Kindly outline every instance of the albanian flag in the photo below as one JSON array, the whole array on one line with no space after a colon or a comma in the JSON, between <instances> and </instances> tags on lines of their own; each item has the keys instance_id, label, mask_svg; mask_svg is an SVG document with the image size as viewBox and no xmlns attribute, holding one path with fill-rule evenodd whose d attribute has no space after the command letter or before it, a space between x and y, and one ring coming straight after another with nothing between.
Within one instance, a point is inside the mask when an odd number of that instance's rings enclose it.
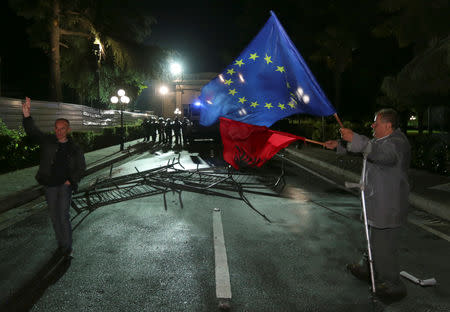
<instances>
[{"instance_id":1,"label":"albanian flag","mask_svg":"<svg viewBox=\"0 0 450 312\"><path fill-rule=\"evenodd\" d=\"M305 138L287 133L278 131L271 130L264 126L255 126L225 118L220 117L220 131L224 148L223 153L224 160L236 169L247 166L252 166L261 167L266 161L270 159L281 149L286 147L293 142L297 140L304 140Z\"/></svg>"}]
</instances>

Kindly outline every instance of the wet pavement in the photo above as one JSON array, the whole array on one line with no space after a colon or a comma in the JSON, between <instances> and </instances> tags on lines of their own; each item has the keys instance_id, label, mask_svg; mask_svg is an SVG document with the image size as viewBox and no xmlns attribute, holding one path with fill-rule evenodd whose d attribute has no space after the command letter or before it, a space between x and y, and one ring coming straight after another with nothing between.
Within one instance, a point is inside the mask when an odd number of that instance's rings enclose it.
<instances>
[{"instance_id":1,"label":"wet pavement","mask_svg":"<svg viewBox=\"0 0 450 312\"><path fill-rule=\"evenodd\" d=\"M22 219L12 217L14 209L10 211L10 223L4 223L0 235L0 295L0 308L9 298L10 306L33 311L217 311L214 251L213 218L214 208L219 208L227 254L232 297L230 303L232 311L446 311L450 308L450 273L447 262L450 255L449 242L412 223L406 225L402 234L401 263L403 269L420 278L436 277L439 285L432 287L422 287L405 281L409 294L404 300L388 305L379 302L373 305L369 297L368 285L352 277L345 269L345 264L358 258L365 245L362 225L359 220L360 204L357 197L339 187L339 178L336 184L329 183L309 172L285 161L286 175L286 186L279 197L247 193L249 202L272 222L267 221L240 200L182 192L183 209L177 193L167 192L167 211L160 195L132 200L105 206L78 214L72 210L75 258L70 262L51 264L55 244L50 223L43 202L32 205ZM82 186L88 186L99 177L116 176L159 167L178 154L168 150L157 149L134 156L115 164L112 171L107 167L85 178ZM199 162L204 168L221 161L210 156L218 153L208 147L200 153L181 151L181 161L187 169L195 168ZM281 161L275 159L260 171L261 175L272 176L280 171Z\"/></svg>"}]
</instances>

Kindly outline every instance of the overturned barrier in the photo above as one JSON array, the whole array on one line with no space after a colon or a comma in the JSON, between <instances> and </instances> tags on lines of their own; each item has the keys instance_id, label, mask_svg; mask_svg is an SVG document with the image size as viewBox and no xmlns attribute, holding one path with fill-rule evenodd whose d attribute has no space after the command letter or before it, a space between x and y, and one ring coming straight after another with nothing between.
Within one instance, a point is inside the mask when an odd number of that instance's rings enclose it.
<instances>
[{"instance_id":1,"label":"overturned barrier","mask_svg":"<svg viewBox=\"0 0 450 312\"><path fill-rule=\"evenodd\" d=\"M268 196L278 196L285 185L283 166L279 175L268 175L262 176L253 172L240 172L230 168L218 167L190 170L185 170L178 158L171 160L164 166L140 172L136 167L136 173L103 179L98 179L89 186L76 192L72 198L72 207L79 213L86 210L93 211L99 207L133 199L162 194L164 199L164 206L167 211L166 192L174 192L178 193L181 209L183 207L181 192L184 191L241 200L270 223L270 220L253 206L244 194L249 193Z\"/></svg>"}]
</instances>

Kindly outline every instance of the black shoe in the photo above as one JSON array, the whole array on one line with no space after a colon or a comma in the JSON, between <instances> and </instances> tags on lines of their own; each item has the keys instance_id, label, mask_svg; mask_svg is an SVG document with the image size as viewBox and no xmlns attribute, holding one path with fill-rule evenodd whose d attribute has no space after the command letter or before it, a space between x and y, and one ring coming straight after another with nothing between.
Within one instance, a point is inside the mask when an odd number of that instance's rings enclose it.
<instances>
[{"instance_id":1,"label":"black shoe","mask_svg":"<svg viewBox=\"0 0 450 312\"><path fill-rule=\"evenodd\" d=\"M380 300L381 301L386 304L392 303L398 301L402 299L407 295L407 291L405 285L401 282L399 280L399 282L395 284L388 282L384 282L376 283L376 295Z\"/></svg>"},{"instance_id":2,"label":"black shoe","mask_svg":"<svg viewBox=\"0 0 450 312\"><path fill-rule=\"evenodd\" d=\"M72 248L68 248L58 247L57 252L60 256L67 258L73 258L73 250Z\"/></svg>"},{"instance_id":3,"label":"black shoe","mask_svg":"<svg viewBox=\"0 0 450 312\"><path fill-rule=\"evenodd\" d=\"M347 270L349 270L352 275L361 280L370 283L371 281L370 274L367 269L362 266L359 264L352 263L346 265Z\"/></svg>"}]
</instances>

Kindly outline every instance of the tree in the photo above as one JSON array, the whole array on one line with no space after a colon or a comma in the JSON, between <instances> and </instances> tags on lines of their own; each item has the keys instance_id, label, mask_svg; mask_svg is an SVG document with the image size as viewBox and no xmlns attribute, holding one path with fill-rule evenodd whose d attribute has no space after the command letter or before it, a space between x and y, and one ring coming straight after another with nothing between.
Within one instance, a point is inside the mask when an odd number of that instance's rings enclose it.
<instances>
[{"instance_id":1,"label":"tree","mask_svg":"<svg viewBox=\"0 0 450 312\"><path fill-rule=\"evenodd\" d=\"M354 62L354 54L361 50L365 50L364 45L371 45L370 33L372 24L376 18L374 11L375 6L372 1L361 1L357 3L353 1L328 1L321 15L321 19L327 23L316 36L315 42L317 47L309 58L314 61L321 61L327 65L328 69L332 71L333 75L334 95L334 104L337 110L341 107L342 97L343 77L344 73L349 70ZM359 63L358 66L365 66Z\"/></svg>"},{"instance_id":2,"label":"tree","mask_svg":"<svg viewBox=\"0 0 450 312\"><path fill-rule=\"evenodd\" d=\"M431 108L436 103L443 103L448 106L448 98L450 87L450 36L438 42L433 42L428 49L418 55L404 67L396 76L387 76L383 81L381 89L391 103L400 110L414 110L417 114L418 128L420 134L423 130L425 111L428 110L429 115L431 112Z\"/></svg>"},{"instance_id":3,"label":"tree","mask_svg":"<svg viewBox=\"0 0 450 312\"><path fill-rule=\"evenodd\" d=\"M154 47L139 46L150 33L151 26L155 21L139 0L130 0L125 7L123 0L101 0L95 1L75 0L10 0L10 5L20 15L33 21L29 31L34 44L46 51L50 59L50 70L51 76L50 87L52 100L61 101L63 97L61 85L63 83L77 90L80 98L96 98L105 100L106 95L101 93L99 82L103 70L99 67L104 62L105 71L103 79L116 78L120 76L155 74L152 72L144 72L149 66L143 67L131 57L135 56L129 48L131 47L154 52L144 57L162 57L162 51ZM94 40L99 43L99 51L97 63L93 57L93 46ZM118 67L119 74L115 77L106 74L118 71L107 67ZM137 79L124 78L129 83L136 83ZM158 58L152 58L151 62L157 62ZM49 34L49 40L45 35ZM106 55L109 59L105 60Z\"/></svg>"},{"instance_id":4,"label":"tree","mask_svg":"<svg viewBox=\"0 0 450 312\"><path fill-rule=\"evenodd\" d=\"M386 76L380 90L385 94L384 98L400 110L415 110L418 115L419 132L422 132L424 121L425 110L429 108L442 97L448 97L450 86L450 21L448 17L449 1L445 0L383 0L380 5L381 9L387 16L374 30L374 34L381 37L394 36L397 40L399 47L412 46L414 53L413 59L403 67L396 76Z\"/></svg>"},{"instance_id":5,"label":"tree","mask_svg":"<svg viewBox=\"0 0 450 312\"><path fill-rule=\"evenodd\" d=\"M316 41L319 47L319 48L314 54L310 56L310 59L314 61L324 61L329 69L333 72L334 82L334 105L337 111L338 109L339 111L341 95L341 85L342 75L345 71L352 63L352 53L355 48L356 50L356 41L352 33L341 28L333 27L327 27L324 33L321 34Z\"/></svg>"},{"instance_id":6,"label":"tree","mask_svg":"<svg viewBox=\"0 0 450 312\"><path fill-rule=\"evenodd\" d=\"M100 108L104 108L108 106L110 102L110 97L120 88L126 89L127 93L130 98L136 98L144 86L145 82L151 78L157 76L159 77L163 71L162 65L165 61L166 57L165 51L155 47L141 45L123 40L118 41L108 36L104 42L100 59L92 52L92 43L81 40L73 39L70 44L76 49L67 50L65 53L74 53L86 56L82 58L76 56L66 55L61 65L63 76L63 83L70 87L77 90L80 98L80 103L92 103L92 105Z\"/></svg>"},{"instance_id":7,"label":"tree","mask_svg":"<svg viewBox=\"0 0 450 312\"><path fill-rule=\"evenodd\" d=\"M382 0L379 6L380 10L384 13L385 17L382 22L374 28L374 34L380 37L394 36L398 40L399 47L414 46L414 54L418 55L428 48L431 40L438 40L448 36L450 28L450 22L448 16L450 6L448 0Z\"/></svg>"},{"instance_id":8,"label":"tree","mask_svg":"<svg viewBox=\"0 0 450 312\"><path fill-rule=\"evenodd\" d=\"M62 0L53 0L49 1L39 0L30 1L20 0L10 0L10 5L20 15L35 22L29 30L33 43L46 51L50 58L50 85L51 99L57 101L62 101L61 77L60 66L60 45L67 46L61 42L61 35L74 35L87 37L91 36L88 29L88 24L76 23L76 14L72 14L73 10L76 6L76 1L71 2ZM76 24L78 27L78 31L68 30L61 25L61 18L65 13L68 17L63 20L68 24ZM35 36L38 32L42 34L50 34L48 39L41 35Z\"/></svg>"}]
</instances>

